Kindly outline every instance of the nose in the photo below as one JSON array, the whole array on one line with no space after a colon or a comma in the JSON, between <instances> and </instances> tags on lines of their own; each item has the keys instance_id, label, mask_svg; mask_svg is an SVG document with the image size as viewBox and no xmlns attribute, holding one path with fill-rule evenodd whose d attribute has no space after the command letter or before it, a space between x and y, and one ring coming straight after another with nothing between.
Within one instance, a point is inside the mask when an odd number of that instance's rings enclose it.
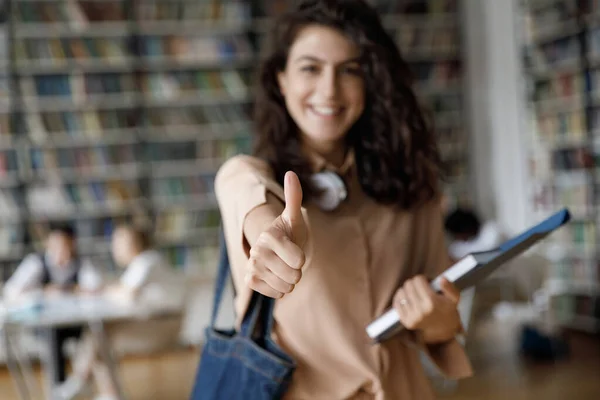
<instances>
[{"instance_id":1,"label":"nose","mask_svg":"<svg viewBox=\"0 0 600 400\"><path fill-rule=\"evenodd\" d=\"M327 100L334 99L337 94L337 76L336 72L334 68L325 68L320 76L318 88L319 88L319 93L321 98Z\"/></svg>"}]
</instances>

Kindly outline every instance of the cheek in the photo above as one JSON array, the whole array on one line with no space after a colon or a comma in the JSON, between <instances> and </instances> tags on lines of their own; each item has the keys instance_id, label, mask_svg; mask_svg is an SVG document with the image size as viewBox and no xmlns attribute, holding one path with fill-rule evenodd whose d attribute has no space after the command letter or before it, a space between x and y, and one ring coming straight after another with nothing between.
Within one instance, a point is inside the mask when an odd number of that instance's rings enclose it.
<instances>
[{"instance_id":1,"label":"cheek","mask_svg":"<svg viewBox=\"0 0 600 400\"><path fill-rule=\"evenodd\" d=\"M346 97L349 104L351 104L354 111L360 115L364 109L365 99L365 94L364 85L361 83L357 83L348 87Z\"/></svg>"},{"instance_id":2,"label":"cheek","mask_svg":"<svg viewBox=\"0 0 600 400\"><path fill-rule=\"evenodd\" d=\"M300 79L291 79L292 84L287 87L285 98L286 102L289 106L299 107L303 105L307 100L310 96L313 91L310 84L304 80Z\"/></svg>"}]
</instances>

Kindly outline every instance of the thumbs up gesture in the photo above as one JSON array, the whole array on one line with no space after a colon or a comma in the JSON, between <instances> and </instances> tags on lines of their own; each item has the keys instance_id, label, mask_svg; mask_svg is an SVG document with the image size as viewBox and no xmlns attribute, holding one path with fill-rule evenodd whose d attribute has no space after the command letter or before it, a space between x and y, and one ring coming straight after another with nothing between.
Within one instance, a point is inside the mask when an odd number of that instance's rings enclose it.
<instances>
[{"instance_id":1,"label":"thumbs up gesture","mask_svg":"<svg viewBox=\"0 0 600 400\"><path fill-rule=\"evenodd\" d=\"M305 253L303 248L307 240L307 228L301 211L302 197L302 189L297 174L287 171L284 181L285 209L273 222L268 229L261 233L251 250L246 277L246 283L252 289L266 296L274 298L280 298L293 291L296 284L300 281L302 274L301 269L305 261Z\"/></svg>"}]
</instances>

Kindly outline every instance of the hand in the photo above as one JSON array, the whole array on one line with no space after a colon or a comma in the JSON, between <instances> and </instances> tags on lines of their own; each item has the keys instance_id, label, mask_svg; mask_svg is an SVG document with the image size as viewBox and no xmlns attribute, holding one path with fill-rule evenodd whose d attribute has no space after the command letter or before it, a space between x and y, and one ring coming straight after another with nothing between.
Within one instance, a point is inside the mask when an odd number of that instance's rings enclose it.
<instances>
[{"instance_id":1,"label":"hand","mask_svg":"<svg viewBox=\"0 0 600 400\"><path fill-rule=\"evenodd\" d=\"M134 298L134 292L131 290L118 283L115 283L108 285L104 288L103 293L106 297L112 300L119 301L132 301Z\"/></svg>"},{"instance_id":2,"label":"hand","mask_svg":"<svg viewBox=\"0 0 600 400\"><path fill-rule=\"evenodd\" d=\"M300 280L302 273L301 269L305 261L305 254L303 248L307 240L307 228L301 211L302 197L302 190L299 179L295 173L290 171L285 174L284 183L285 209L280 216L276 218L268 229L260 234L256 242L250 250L250 255L246 277L246 283L252 289L266 296L274 298L280 298L294 290L295 286Z\"/></svg>"},{"instance_id":3,"label":"hand","mask_svg":"<svg viewBox=\"0 0 600 400\"><path fill-rule=\"evenodd\" d=\"M442 294L434 292L426 278L420 275L406 281L404 285L397 291L394 297L394 307L398 313L402 324L408 329L422 331L425 342L430 344L448 341L459 331L461 324L460 317L457 310L457 306L460 299L460 292L447 279L442 278L440 286Z\"/></svg>"}]
</instances>

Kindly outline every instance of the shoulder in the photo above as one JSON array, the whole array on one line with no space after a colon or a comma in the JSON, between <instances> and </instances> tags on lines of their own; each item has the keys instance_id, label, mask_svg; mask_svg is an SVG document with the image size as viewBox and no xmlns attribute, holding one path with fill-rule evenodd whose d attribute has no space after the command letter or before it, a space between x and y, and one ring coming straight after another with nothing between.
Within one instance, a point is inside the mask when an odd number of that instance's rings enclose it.
<instances>
[{"instance_id":1,"label":"shoulder","mask_svg":"<svg viewBox=\"0 0 600 400\"><path fill-rule=\"evenodd\" d=\"M233 180L240 179L246 179L244 180L255 179L256 181L271 180L274 178L273 172L267 162L259 158L247 155L236 155L225 162L219 169L216 176L216 185L221 185Z\"/></svg>"},{"instance_id":2,"label":"shoulder","mask_svg":"<svg viewBox=\"0 0 600 400\"><path fill-rule=\"evenodd\" d=\"M283 199L283 187L276 181L274 173L272 169L267 162L256 157L245 155L238 155L231 158L224 163L216 174L214 188L216 196L219 202L228 201L238 202L246 198L245 202L253 203L260 202L264 202L265 191L271 192L278 197ZM243 196L239 195L243 192Z\"/></svg>"},{"instance_id":3,"label":"shoulder","mask_svg":"<svg viewBox=\"0 0 600 400\"><path fill-rule=\"evenodd\" d=\"M35 253L31 253L26 256L22 261L20 265L20 268L25 268L29 269L42 268L43 266L43 257L45 257L41 254Z\"/></svg>"}]
</instances>

